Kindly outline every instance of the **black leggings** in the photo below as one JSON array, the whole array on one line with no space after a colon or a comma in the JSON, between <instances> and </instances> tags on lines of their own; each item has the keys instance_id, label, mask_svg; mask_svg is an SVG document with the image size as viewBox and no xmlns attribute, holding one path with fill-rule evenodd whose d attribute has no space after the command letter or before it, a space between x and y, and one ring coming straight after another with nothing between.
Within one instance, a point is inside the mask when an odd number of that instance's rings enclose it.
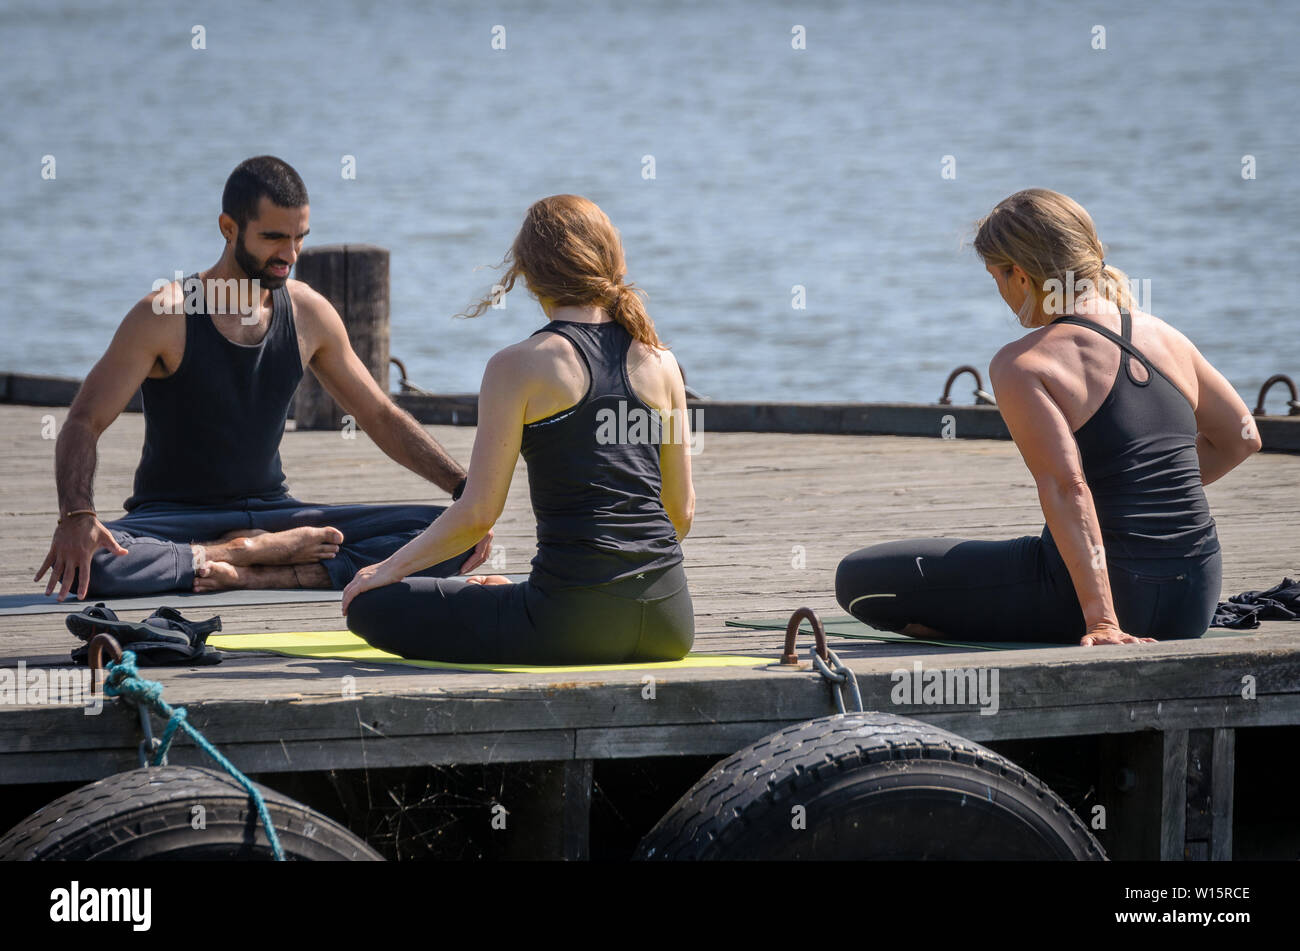
<instances>
[{"instance_id":1,"label":"black leggings","mask_svg":"<svg viewBox=\"0 0 1300 951\"><path fill-rule=\"evenodd\" d=\"M407 658L462 663L554 665L607 664L679 660L689 652L694 638L694 609L681 564L602 586L548 590L529 581L505 585L477 585L458 579L415 577L359 594L348 607L347 627L376 648Z\"/></svg>"},{"instance_id":2,"label":"black leggings","mask_svg":"<svg viewBox=\"0 0 1300 951\"><path fill-rule=\"evenodd\" d=\"M836 600L856 618L881 630L897 632L912 622L942 632L946 639L970 641L1025 641L1077 643L1086 631L1083 614L1067 568L1054 544L1036 535L1003 541L936 539L909 540L876 545L848 555L837 568ZM1127 634L1162 639L1198 638L1206 631L1218 601L1221 584L1220 552L1188 558L1107 561L1117 621Z\"/></svg>"}]
</instances>

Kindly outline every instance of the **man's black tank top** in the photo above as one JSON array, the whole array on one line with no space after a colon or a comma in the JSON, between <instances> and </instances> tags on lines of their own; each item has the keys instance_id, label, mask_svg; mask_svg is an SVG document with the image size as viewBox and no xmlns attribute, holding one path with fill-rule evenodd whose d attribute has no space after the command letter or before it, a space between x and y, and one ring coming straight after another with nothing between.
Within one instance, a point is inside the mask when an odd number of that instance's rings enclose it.
<instances>
[{"instance_id":1,"label":"man's black tank top","mask_svg":"<svg viewBox=\"0 0 1300 951\"><path fill-rule=\"evenodd\" d=\"M279 453L289 406L303 373L289 290L283 286L272 291L272 313L268 329L260 344L249 346L237 344L224 337L207 315L204 295L195 295L201 302L198 313L187 315L185 349L179 368L167 378L145 380L141 386L146 432L132 496L123 503L127 512L146 502L163 501L190 504L234 504L243 500L283 498L288 493Z\"/></svg>"},{"instance_id":2,"label":"man's black tank top","mask_svg":"<svg viewBox=\"0 0 1300 951\"><path fill-rule=\"evenodd\" d=\"M620 580L648 571L671 567L683 561L681 549L661 499L660 441L668 434L659 414L635 395L627 375L626 360L633 338L623 326L614 321L596 324L554 320L534 333L558 333L571 343L587 366L590 383L587 393L575 406L524 426L521 448L528 469L531 499L537 522L538 550L532 564L532 580L544 588L587 587Z\"/></svg>"},{"instance_id":3,"label":"man's black tank top","mask_svg":"<svg viewBox=\"0 0 1300 951\"><path fill-rule=\"evenodd\" d=\"M1179 389L1131 343L1131 316L1121 307L1121 336L1087 319L1067 315L1052 322L1083 326L1112 340L1122 349L1120 365L1108 396L1094 414L1074 434L1101 527L1105 551L1111 560L1173 558L1203 556L1219 551L1216 528L1205 495L1196 448L1197 425L1191 405ZM1134 377L1130 355L1147 369L1145 381Z\"/></svg>"}]
</instances>

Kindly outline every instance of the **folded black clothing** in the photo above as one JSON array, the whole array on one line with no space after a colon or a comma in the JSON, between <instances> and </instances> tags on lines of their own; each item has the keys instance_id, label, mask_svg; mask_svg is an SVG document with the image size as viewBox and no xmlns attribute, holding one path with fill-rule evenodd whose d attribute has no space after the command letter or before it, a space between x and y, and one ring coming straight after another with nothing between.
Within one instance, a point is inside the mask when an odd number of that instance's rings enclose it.
<instances>
[{"instance_id":1,"label":"folded black clothing","mask_svg":"<svg viewBox=\"0 0 1300 951\"><path fill-rule=\"evenodd\" d=\"M221 662L222 654L204 643L210 633L221 630L221 617L215 616L204 621L188 621L175 608L163 606L141 622L122 621L103 601L66 617L66 625L73 634L84 641L90 641L96 634L107 633L113 636L122 648L133 650L138 666L213 665ZM73 663L88 664L88 644L71 651Z\"/></svg>"},{"instance_id":2,"label":"folded black clothing","mask_svg":"<svg viewBox=\"0 0 1300 951\"><path fill-rule=\"evenodd\" d=\"M1249 591L1230 597L1228 601L1219 603L1209 626L1236 629L1251 629L1259 626L1260 620L1300 620L1300 582L1285 577L1280 584L1263 591Z\"/></svg>"},{"instance_id":3,"label":"folded black clothing","mask_svg":"<svg viewBox=\"0 0 1300 951\"><path fill-rule=\"evenodd\" d=\"M212 647L203 646L197 649L175 645L145 641L135 641L123 649L129 649L136 655L136 667L182 666L208 666L221 663L223 659L221 652ZM89 661L89 645L83 645L71 650L71 659L75 664L86 666Z\"/></svg>"}]
</instances>

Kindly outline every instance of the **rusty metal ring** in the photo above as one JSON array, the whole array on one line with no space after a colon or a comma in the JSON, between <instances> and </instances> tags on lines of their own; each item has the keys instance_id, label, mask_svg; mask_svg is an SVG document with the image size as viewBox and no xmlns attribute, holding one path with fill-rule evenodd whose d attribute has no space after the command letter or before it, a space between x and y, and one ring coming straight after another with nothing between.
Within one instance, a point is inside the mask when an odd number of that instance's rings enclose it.
<instances>
[{"instance_id":1,"label":"rusty metal ring","mask_svg":"<svg viewBox=\"0 0 1300 951\"><path fill-rule=\"evenodd\" d=\"M390 356L389 361L392 364L396 365L400 373L400 378L399 385L405 386L407 379L407 373L406 368L402 360L394 356Z\"/></svg>"},{"instance_id":2,"label":"rusty metal ring","mask_svg":"<svg viewBox=\"0 0 1300 951\"><path fill-rule=\"evenodd\" d=\"M784 647L781 662L781 666L797 666L798 660L795 644L801 621L805 619L810 621L813 629L816 652L824 661L828 660L828 653L825 632L822 624L814 610L805 606L797 609L793 612L787 626Z\"/></svg>"},{"instance_id":3,"label":"rusty metal ring","mask_svg":"<svg viewBox=\"0 0 1300 951\"><path fill-rule=\"evenodd\" d=\"M1300 392L1298 392L1296 383L1288 376L1284 374L1274 374L1262 386L1256 406L1253 412L1253 416L1262 416L1266 415L1264 407L1267 393L1276 383L1284 383L1289 389L1291 398L1288 404L1290 408L1288 415L1300 415Z\"/></svg>"},{"instance_id":4,"label":"rusty metal ring","mask_svg":"<svg viewBox=\"0 0 1300 951\"><path fill-rule=\"evenodd\" d=\"M943 394L938 401L940 405L952 405L950 394L951 388L956 379L962 374L968 372L975 377L977 392L982 392L984 389L981 375L976 367L969 365L962 365L953 370L948 377L944 387Z\"/></svg>"},{"instance_id":5,"label":"rusty metal ring","mask_svg":"<svg viewBox=\"0 0 1300 951\"><path fill-rule=\"evenodd\" d=\"M436 396L433 393L409 381L406 368L404 362L398 358L390 355L389 359L389 363L395 365L400 373L399 388L402 393L410 393L423 396Z\"/></svg>"},{"instance_id":6,"label":"rusty metal ring","mask_svg":"<svg viewBox=\"0 0 1300 951\"><path fill-rule=\"evenodd\" d=\"M92 672L92 686L97 691L99 687L99 678L95 672L106 668L103 662L103 653L105 649L109 650L113 663L120 662L122 658L122 649L119 643L110 634L101 632L91 639L88 646L88 665Z\"/></svg>"}]
</instances>

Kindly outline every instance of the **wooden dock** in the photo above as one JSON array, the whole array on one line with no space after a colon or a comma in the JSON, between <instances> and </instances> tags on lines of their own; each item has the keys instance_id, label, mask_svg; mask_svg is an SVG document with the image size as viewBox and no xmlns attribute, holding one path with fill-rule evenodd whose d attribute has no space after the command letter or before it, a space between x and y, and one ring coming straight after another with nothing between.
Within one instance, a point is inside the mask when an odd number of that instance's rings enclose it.
<instances>
[{"instance_id":1,"label":"wooden dock","mask_svg":"<svg viewBox=\"0 0 1300 951\"><path fill-rule=\"evenodd\" d=\"M556 675L477 673L230 654L219 667L152 670L172 704L186 705L190 719L243 770L260 774L447 763L557 762L573 795L562 810L567 855L582 855L592 762L616 758L725 754L790 723L835 712L827 686L815 672L756 667L655 672L655 699L645 699L642 669ZM1111 810L1121 825L1109 838L1112 855L1232 857L1232 741L1239 728L1300 725L1300 623L1268 622L1250 636L1128 647L978 652L840 640L831 644L858 677L866 707L914 715L980 742L1103 735L1114 740L1112 754L1146 777L1129 796L1146 809ZM942 535L992 539L1039 532L1042 522L1033 484L1013 444L991 440L711 432L706 429L694 466L698 503L694 529L684 546L697 614L696 650L778 658L781 634L726 627L727 618L783 615L805 603L827 616L843 614L833 597L834 570L841 556L868 544L913 536ZM1300 537L1293 518L1300 456L1262 453L1207 490L1224 548L1224 596L1300 575ZM76 707L0 706L0 785L89 780L135 767L139 722L115 704L92 718ZM35 591L30 579L48 547L56 515L49 419L60 426L67 409L0 405L0 526L6 542L0 565L0 593ZM441 492L390 461L362 434L288 432L281 451L292 494L317 502L447 502ZM916 660L942 667L996 667L1000 676L1000 710L986 717L975 707L899 707L890 702L891 672ZM65 664L74 640L58 613L0 617L0 666ZM143 435L142 416L122 415L101 441L95 494L102 518L116 517L129 490ZM343 629L337 603L216 608L228 633ZM535 538L522 461L495 536L508 573L526 573ZM473 428L431 425L430 430L458 460L468 461ZM1189 804L1191 773L1214 803L1202 829ZM202 763L202 754L185 742L174 748L172 762ZM1255 698L1243 698L1243 678L1254 678ZM1157 828L1140 820L1153 811L1162 818Z\"/></svg>"}]
</instances>

